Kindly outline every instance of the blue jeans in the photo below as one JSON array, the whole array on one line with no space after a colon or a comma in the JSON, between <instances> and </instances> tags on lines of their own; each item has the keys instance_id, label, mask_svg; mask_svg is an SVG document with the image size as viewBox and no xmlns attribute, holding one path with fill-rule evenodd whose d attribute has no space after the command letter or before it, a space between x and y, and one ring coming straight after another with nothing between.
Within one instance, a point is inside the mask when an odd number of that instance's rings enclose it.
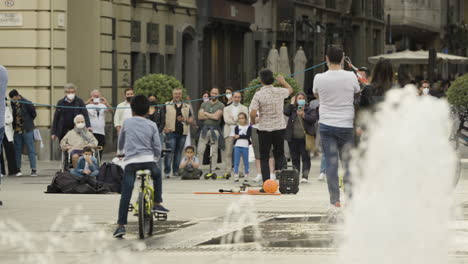
<instances>
[{"instance_id":1,"label":"blue jeans","mask_svg":"<svg viewBox=\"0 0 468 264\"><path fill-rule=\"evenodd\" d=\"M22 152L23 144L26 144L31 169L36 171L36 155L34 141L34 135L33 131L28 131L30 132L24 132L21 134L15 133L14 136L14 142L16 158L16 162L19 170L21 169L21 164Z\"/></svg>"},{"instance_id":2,"label":"blue jeans","mask_svg":"<svg viewBox=\"0 0 468 264\"><path fill-rule=\"evenodd\" d=\"M71 174L75 176L80 177L84 176L84 174L80 172L76 169L72 169L70 172ZM88 175L91 176L97 177L99 173L99 170L96 170L92 172Z\"/></svg>"},{"instance_id":3,"label":"blue jeans","mask_svg":"<svg viewBox=\"0 0 468 264\"><path fill-rule=\"evenodd\" d=\"M326 173L326 160L324 152L322 152L321 163L320 169L320 173Z\"/></svg>"},{"instance_id":4,"label":"blue jeans","mask_svg":"<svg viewBox=\"0 0 468 264\"><path fill-rule=\"evenodd\" d=\"M319 128L321 139L324 156L325 157L327 181L330 198L330 203L333 204L340 202L340 194L338 174L338 164L339 158L343 162L345 173L343 180L345 185L345 189L349 197L351 197L351 184L349 168L349 162L350 158L349 151L354 143L354 128L344 128L329 126L320 123L320 128Z\"/></svg>"},{"instance_id":5,"label":"blue jeans","mask_svg":"<svg viewBox=\"0 0 468 264\"><path fill-rule=\"evenodd\" d=\"M237 176L239 173L239 168L241 156L244 163L244 173L247 174L249 173L249 148L243 147L234 147L234 172Z\"/></svg>"},{"instance_id":6,"label":"blue jeans","mask_svg":"<svg viewBox=\"0 0 468 264\"><path fill-rule=\"evenodd\" d=\"M172 163L172 171L174 174L178 173L181 157L187 136L174 133L167 133L166 136L166 148L172 150L172 152L167 155L166 155L164 160L165 164L164 172L166 175L171 173L171 161Z\"/></svg>"},{"instance_id":7,"label":"blue jeans","mask_svg":"<svg viewBox=\"0 0 468 264\"><path fill-rule=\"evenodd\" d=\"M162 202L162 182L161 171L155 162L147 162L145 163L135 163L129 164L125 166L124 175L122 182L121 191L121 196L119 208L118 219L118 224L122 225L126 225L128 216L128 210L134 186L137 171L147 169L151 171L151 176L153 180L154 196L154 200L157 204Z\"/></svg>"}]
</instances>

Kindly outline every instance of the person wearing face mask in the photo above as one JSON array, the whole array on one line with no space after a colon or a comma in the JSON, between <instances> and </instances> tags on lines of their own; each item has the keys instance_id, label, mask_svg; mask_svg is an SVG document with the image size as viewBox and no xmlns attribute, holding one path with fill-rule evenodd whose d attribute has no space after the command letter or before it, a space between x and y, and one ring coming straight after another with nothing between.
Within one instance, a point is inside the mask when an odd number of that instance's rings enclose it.
<instances>
[{"instance_id":1,"label":"person wearing face mask","mask_svg":"<svg viewBox=\"0 0 468 264\"><path fill-rule=\"evenodd\" d=\"M284 114L289 117L285 134L285 139L288 143L293 165L299 172L301 169L301 159L302 161L302 177L301 182L305 183L308 182L308 177L311 167L311 163L309 150L306 149L306 135L316 136L315 124L317 120L315 110L308 105L306 101L306 94L300 91L296 96L291 99L291 104L284 109Z\"/></svg>"},{"instance_id":2,"label":"person wearing face mask","mask_svg":"<svg viewBox=\"0 0 468 264\"><path fill-rule=\"evenodd\" d=\"M421 81L420 85L418 91L419 89L419 93L420 97L422 95L429 95L430 93L430 82L426 80L422 80L424 81Z\"/></svg>"},{"instance_id":3,"label":"person wearing face mask","mask_svg":"<svg viewBox=\"0 0 468 264\"><path fill-rule=\"evenodd\" d=\"M233 102L233 91L232 87L226 87L225 92L226 96L225 94L224 102L223 102L225 106L226 107L232 104Z\"/></svg>"},{"instance_id":4,"label":"person wearing face mask","mask_svg":"<svg viewBox=\"0 0 468 264\"><path fill-rule=\"evenodd\" d=\"M76 168L79 157L83 154L83 149L86 147L96 148L98 145L98 141L94 136L86 127L85 123L85 119L83 115L78 115L73 119L75 127L66 134L60 142L60 146L62 150L68 152L72 162L73 168Z\"/></svg>"},{"instance_id":5,"label":"person wearing face mask","mask_svg":"<svg viewBox=\"0 0 468 264\"><path fill-rule=\"evenodd\" d=\"M238 117L239 113L243 113L248 114L248 108L241 103L242 96L240 92L234 92L232 95L232 104L224 108L223 116L225 124L223 129L224 133L225 144L224 159L226 174L232 174L233 147L235 133L234 132L235 127L238 125Z\"/></svg>"},{"instance_id":6,"label":"person wearing face mask","mask_svg":"<svg viewBox=\"0 0 468 264\"><path fill-rule=\"evenodd\" d=\"M60 141L68 132L74 128L74 124L73 119L78 115L83 115L85 122L85 126L89 128L91 125L86 107L82 99L76 96L77 90L76 85L69 83L64 86L65 97L58 101L52 125L51 137L54 141L57 137Z\"/></svg>"},{"instance_id":7,"label":"person wearing face mask","mask_svg":"<svg viewBox=\"0 0 468 264\"><path fill-rule=\"evenodd\" d=\"M90 93L90 97L86 103L86 106L91 123L91 127L93 134L98 141L98 146L103 148L105 145L105 124L106 120L105 113L108 111L112 112L111 106L105 98L101 96L100 90L94 90ZM101 158L102 156L103 150L101 148L100 153Z\"/></svg>"},{"instance_id":8,"label":"person wearing face mask","mask_svg":"<svg viewBox=\"0 0 468 264\"><path fill-rule=\"evenodd\" d=\"M134 95L134 91L133 88L126 88L124 92L125 100L119 104L118 105L115 113L114 120L114 125L118 134L119 134L123 123L126 119L132 118L132 114L130 106L131 101Z\"/></svg>"},{"instance_id":9,"label":"person wearing face mask","mask_svg":"<svg viewBox=\"0 0 468 264\"><path fill-rule=\"evenodd\" d=\"M70 173L75 176L80 177L86 176L97 177L99 173L99 168L98 163L96 158L92 156L93 152L91 147L84 147L83 150L83 156L80 157L78 161L77 166L76 168L71 170Z\"/></svg>"},{"instance_id":10,"label":"person wearing face mask","mask_svg":"<svg viewBox=\"0 0 468 264\"><path fill-rule=\"evenodd\" d=\"M26 145L31 169L31 176L37 176L36 155L34 141L34 131L35 127L34 120L37 115L34 105L30 103L30 101L20 95L16 89L9 92L9 98L16 101L11 103L13 118L13 128L14 134L13 139L15 151L17 171L15 176L22 176L21 167L21 162L23 145Z\"/></svg>"}]
</instances>

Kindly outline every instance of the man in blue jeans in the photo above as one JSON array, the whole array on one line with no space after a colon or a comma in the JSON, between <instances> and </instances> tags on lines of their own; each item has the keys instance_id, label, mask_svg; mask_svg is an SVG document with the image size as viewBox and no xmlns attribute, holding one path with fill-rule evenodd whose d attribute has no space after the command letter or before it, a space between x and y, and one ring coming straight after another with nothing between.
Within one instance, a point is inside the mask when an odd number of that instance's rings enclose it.
<instances>
[{"instance_id":1,"label":"man in blue jeans","mask_svg":"<svg viewBox=\"0 0 468 264\"><path fill-rule=\"evenodd\" d=\"M166 148L172 151L171 153L165 157L165 162L164 173L166 178L170 178L171 168L172 165L172 170L173 176L179 176L178 172L181 159L181 156L185 146L185 142L189 133L190 125L193 121L192 114L192 110L190 104L186 103L182 103L182 89L177 88L173 90L173 100L169 102L166 102L166 107L165 126L164 130L166 141Z\"/></svg>"},{"instance_id":2,"label":"man in blue jeans","mask_svg":"<svg viewBox=\"0 0 468 264\"><path fill-rule=\"evenodd\" d=\"M20 95L17 90L10 90L9 96L11 99L17 101L11 103L13 118L14 140L16 162L18 169L16 176L22 176L21 167L21 161L23 145L26 145L31 169L31 176L37 176L36 155L34 141L34 128L35 130L34 120L37 115L34 105L28 100Z\"/></svg>"},{"instance_id":3,"label":"man in blue jeans","mask_svg":"<svg viewBox=\"0 0 468 264\"><path fill-rule=\"evenodd\" d=\"M125 166L118 217L118 226L113 236L120 238L125 234L125 226L127 223L128 211L137 171L140 170L150 170L153 181L155 194L154 199L155 204L153 208L153 212L166 213L170 211L161 205L162 201L162 184L161 171L158 167L155 160L159 159L161 155L161 143L158 129L155 123L145 117L149 109L149 101L144 95L136 95L131 102L131 109L134 117L125 120L121 128L118 141L118 149L119 153L123 152L125 156L124 161Z\"/></svg>"},{"instance_id":4,"label":"man in blue jeans","mask_svg":"<svg viewBox=\"0 0 468 264\"><path fill-rule=\"evenodd\" d=\"M361 90L357 78L353 72L345 71L341 68L344 57L344 53L342 49L336 46L332 46L328 48L326 59L329 70L315 76L313 86L313 91L320 104L319 130L324 154L325 158L327 182L329 191L331 205L336 208L341 206L338 173L338 163L340 158L345 168L344 182L345 189L349 197L351 194L351 182L348 164L349 160L349 149L352 147L354 139L354 97Z\"/></svg>"}]
</instances>

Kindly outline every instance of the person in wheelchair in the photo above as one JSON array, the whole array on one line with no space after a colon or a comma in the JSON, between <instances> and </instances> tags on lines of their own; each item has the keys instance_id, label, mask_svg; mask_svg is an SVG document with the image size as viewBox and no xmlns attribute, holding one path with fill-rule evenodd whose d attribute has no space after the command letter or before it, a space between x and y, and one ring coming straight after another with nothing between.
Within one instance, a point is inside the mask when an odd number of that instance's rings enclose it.
<instances>
[{"instance_id":1,"label":"person in wheelchair","mask_svg":"<svg viewBox=\"0 0 468 264\"><path fill-rule=\"evenodd\" d=\"M91 147L84 147L83 150L83 154L79 159L76 168L71 170L70 173L75 176L79 177L88 176L97 177L99 173L99 168L97 159L93 156L93 151Z\"/></svg>"},{"instance_id":2,"label":"person in wheelchair","mask_svg":"<svg viewBox=\"0 0 468 264\"><path fill-rule=\"evenodd\" d=\"M132 99L130 104L133 117L125 120L120 131L118 141L118 153L124 154L124 158L123 162L125 167L122 181L121 194L118 215L118 226L114 233L114 237L120 238L126 233L125 226L127 223L128 211L137 171L142 170L150 170L153 181L154 193L154 206L152 212L159 213L167 213L170 211L162 206L162 183L161 170L156 163L161 157L161 145L158 127L153 121L149 120L144 117L148 114L150 104L146 96L142 95L137 95Z\"/></svg>"},{"instance_id":3,"label":"person in wheelchair","mask_svg":"<svg viewBox=\"0 0 468 264\"><path fill-rule=\"evenodd\" d=\"M61 141L60 144L62 151L67 152L71 159L72 164L75 169L77 166L78 160L83 153L84 147L97 148L98 142L94 136L85 126L85 119L83 115L77 115L74 119L75 128L69 131Z\"/></svg>"},{"instance_id":4,"label":"person in wheelchair","mask_svg":"<svg viewBox=\"0 0 468 264\"><path fill-rule=\"evenodd\" d=\"M202 171L199 169L200 163L198 159L195 155L195 148L192 146L187 146L185 149L185 153L184 157L181 162L179 167L180 171L181 178L184 179L200 179L201 175L202 175Z\"/></svg>"}]
</instances>

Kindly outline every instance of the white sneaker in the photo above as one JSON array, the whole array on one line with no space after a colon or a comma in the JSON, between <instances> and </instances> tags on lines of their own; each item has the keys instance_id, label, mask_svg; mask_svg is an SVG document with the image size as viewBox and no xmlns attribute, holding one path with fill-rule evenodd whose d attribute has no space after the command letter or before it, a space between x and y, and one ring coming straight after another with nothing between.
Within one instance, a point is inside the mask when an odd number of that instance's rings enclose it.
<instances>
[{"instance_id":1,"label":"white sneaker","mask_svg":"<svg viewBox=\"0 0 468 264\"><path fill-rule=\"evenodd\" d=\"M235 175L234 178L234 182L239 182L239 175Z\"/></svg>"},{"instance_id":2,"label":"white sneaker","mask_svg":"<svg viewBox=\"0 0 468 264\"><path fill-rule=\"evenodd\" d=\"M257 175L255 179L254 178L254 182L258 182L262 181L263 177L262 179L262 175Z\"/></svg>"},{"instance_id":3,"label":"white sneaker","mask_svg":"<svg viewBox=\"0 0 468 264\"><path fill-rule=\"evenodd\" d=\"M270 174L270 179L275 180L276 180L276 174Z\"/></svg>"},{"instance_id":4,"label":"white sneaker","mask_svg":"<svg viewBox=\"0 0 468 264\"><path fill-rule=\"evenodd\" d=\"M23 175L22 172L18 172L16 175L16 177L19 177Z\"/></svg>"},{"instance_id":5,"label":"white sneaker","mask_svg":"<svg viewBox=\"0 0 468 264\"><path fill-rule=\"evenodd\" d=\"M166 178L170 178L170 174L166 174L165 176Z\"/></svg>"},{"instance_id":6,"label":"white sneaker","mask_svg":"<svg viewBox=\"0 0 468 264\"><path fill-rule=\"evenodd\" d=\"M308 183L308 179L304 178L302 178L300 182L303 183Z\"/></svg>"},{"instance_id":7,"label":"white sneaker","mask_svg":"<svg viewBox=\"0 0 468 264\"><path fill-rule=\"evenodd\" d=\"M4 174L1 174L0 177L3 178L4 176Z\"/></svg>"},{"instance_id":8,"label":"white sneaker","mask_svg":"<svg viewBox=\"0 0 468 264\"><path fill-rule=\"evenodd\" d=\"M320 174L317 179L319 181L324 181L326 177L326 174L324 173L320 173Z\"/></svg>"}]
</instances>

